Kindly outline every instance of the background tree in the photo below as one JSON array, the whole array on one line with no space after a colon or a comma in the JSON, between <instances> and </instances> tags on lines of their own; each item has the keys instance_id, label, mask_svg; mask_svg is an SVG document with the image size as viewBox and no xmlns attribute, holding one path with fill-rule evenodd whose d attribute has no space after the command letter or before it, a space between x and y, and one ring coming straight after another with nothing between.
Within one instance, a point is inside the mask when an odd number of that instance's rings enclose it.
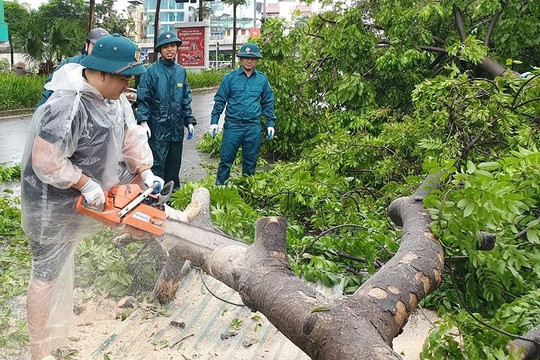
<instances>
[{"instance_id":1,"label":"background tree","mask_svg":"<svg viewBox=\"0 0 540 360\"><path fill-rule=\"evenodd\" d=\"M111 33L117 33L121 34L125 36L127 32L127 20L120 18L116 12L114 8L115 0L104 0L96 5L95 12L95 17L97 26L107 29Z\"/></svg>"},{"instance_id":2,"label":"background tree","mask_svg":"<svg viewBox=\"0 0 540 360\"><path fill-rule=\"evenodd\" d=\"M4 4L5 10L5 21L8 25L9 29L8 36L9 34L9 42L11 57L11 66L14 67L14 51L17 50L14 44L20 44L25 35L25 24L29 19L29 14L28 10L17 2L5 2Z\"/></svg>"},{"instance_id":3,"label":"background tree","mask_svg":"<svg viewBox=\"0 0 540 360\"><path fill-rule=\"evenodd\" d=\"M57 19L70 19L83 25L84 25L83 32L86 28L86 23L88 16L88 7L83 0L50 0L49 2L45 3L38 8L37 12L39 16L50 23Z\"/></svg>"},{"instance_id":4,"label":"background tree","mask_svg":"<svg viewBox=\"0 0 540 360\"><path fill-rule=\"evenodd\" d=\"M80 21L69 19L71 18L56 18L53 20L49 19L38 11L31 14L31 19L25 26L26 35L22 40L20 47L23 52L36 61L45 63L46 72L50 72L56 64L66 58L74 55L81 51L83 45L86 37L85 28Z\"/></svg>"},{"instance_id":5,"label":"background tree","mask_svg":"<svg viewBox=\"0 0 540 360\"><path fill-rule=\"evenodd\" d=\"M82 50L86 39L89 7L81 0L72 0L66 1L52 0L40 6L38 10L25 14L19 14L20 10L13 1L6 3L9 7L8 14L13 12L18 19L14 19L12 15L6 15L15 25L14 47L24 52L32 59L44 64L43 68L45 73L51 72L56 64L68 57L74 56ZM126 22L119 18L114 9L114 0L106 0L95 6L95 22L94 27L103 27L111 33L117 32L122 34L126 33Z\"/></svg>"}]
</instances>

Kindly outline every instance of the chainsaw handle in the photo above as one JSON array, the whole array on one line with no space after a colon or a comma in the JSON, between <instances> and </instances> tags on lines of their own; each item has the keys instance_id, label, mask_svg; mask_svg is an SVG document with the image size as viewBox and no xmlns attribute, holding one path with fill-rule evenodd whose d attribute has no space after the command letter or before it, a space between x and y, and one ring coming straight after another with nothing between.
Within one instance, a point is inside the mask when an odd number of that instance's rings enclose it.
<instances>
[{"instance_id":1,"label":"chainsaw handle","mask_svg":"<svg viewBox=\"0 0 540 360\"><path fill-rule=\"evenodd\" d=\"M156 204L156 206L160 207L164 205L169 199L173 193L174 187L174 181L171 180L164 185L162 189L158 200Z\"/></svg>"},{"instance_id":2,"label":"chainsaw handle","mask_svg":"<svg viewBox=\"0 0 540 360\"><path fill-rule=\"evenodd\" d=\"M89 214L98 215L111 211L114 207L114 199L108 191L104 191L105 199L103 210L99 211L94 208L84 206L85 199L83 195L80 195L78 198L75 206L77 211L81 213L91 215Z\"/></svg>"}]
</instances>

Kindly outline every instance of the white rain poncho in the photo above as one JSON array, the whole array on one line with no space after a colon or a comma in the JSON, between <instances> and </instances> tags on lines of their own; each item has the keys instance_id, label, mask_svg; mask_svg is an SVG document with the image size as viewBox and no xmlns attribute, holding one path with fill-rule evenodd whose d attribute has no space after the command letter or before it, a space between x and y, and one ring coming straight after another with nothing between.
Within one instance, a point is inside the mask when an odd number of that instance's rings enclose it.
<instances>
[{"instance_id":1,"label":"white rain poncho","mask_svg":"<svg viewBox=\"0 0 540 360\"><path fill-rule=\"evenodd\" d=\"M52 80L45 87L50 90L54 90L54 94L47 103L39 107L34 114L23 158L22 206L23 212L22 225L25 232L32 240L42 243L53 243L79 240L93 233L96 229L95 222L75 211L74 204L80 194L78 190L71 188L79 179L82 173L99 183L104 190L121 183L127 172L133 174L143 165L152 165L152 155L147 143L146 135L141 127L137 126L129 103L123 94L117 101L103 99L100 93L82 77L82 67L78 64L66 64L56 72ZM62 229L69 223L77 224L77 228Z\"/></svg>"},{"instance_id":2,"label":"white rain poncho","mask_svg":"<svg viewBox=\"0 0 540 360\"><path fill-rule=\"evenodd\" d=\"M94 235L103 225L76 211L75 204L80 192L72 187L79 180L82 173L99 183L104 191L120 183L131 182L142 165L152 166L152 156L144 130L136 124L130 104L123 94L119 100L107 100L82 77L82 65L71 63L60 68L45 87L54 92L46 103L37 108L33 116L22 162L22 228L29 237L33 253L32 276L39 281L35 283L52 285L49 291L38 290L39 296L33 296L29 301L43 302L44 309L52 310L46 329L37 329L37 333L47 332L47 339L53 347L66 335L72 311L73 255L76 245L81 239ZM33 326L30 315L29 326Z\"/></svg>"}]
</instances>

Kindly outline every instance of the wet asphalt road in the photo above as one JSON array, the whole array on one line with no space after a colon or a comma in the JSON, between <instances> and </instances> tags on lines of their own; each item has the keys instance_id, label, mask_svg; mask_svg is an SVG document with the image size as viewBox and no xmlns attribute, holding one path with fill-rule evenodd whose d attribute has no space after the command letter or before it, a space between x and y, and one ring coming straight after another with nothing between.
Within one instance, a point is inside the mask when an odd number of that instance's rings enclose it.
<instances>
[{"instance_id":1,"label":"wet asphalt road","mask_svg":"<svg viewBox=\"0 0 540 360\"><path fill-rule=\"evenodd\" d=\"M18 118L0 119L0 145L1 149L0 154L0 165L5 166L11 166L21 162L27 135L28 135L31 117Z\"/></svg>"},{"instance_id":2,"label":"wet asphalt road","mask_svg":"<svg viewBox=\"0 0 540 360\"><path fill-rule=\"evenodd\" d=\"M197 142L201 140L204 134L208 129L210 122L210 116L213 105L213 98L216 90L209 91L193 93L192 111L197 121L195 128L194 138L190 140L184 140L182 161L182 165L180 171L180 181L183 182L187 179L193 181L197 181L207 176L206 170L201 165L206 162L217 160L211 159L205 154L197 152L196 147ZM31 119L31 115L24 117L18 117L5 119L0 118L0 166L11 166L21 162L27 135L28 136Z\"/></svg>"}]
</instances>

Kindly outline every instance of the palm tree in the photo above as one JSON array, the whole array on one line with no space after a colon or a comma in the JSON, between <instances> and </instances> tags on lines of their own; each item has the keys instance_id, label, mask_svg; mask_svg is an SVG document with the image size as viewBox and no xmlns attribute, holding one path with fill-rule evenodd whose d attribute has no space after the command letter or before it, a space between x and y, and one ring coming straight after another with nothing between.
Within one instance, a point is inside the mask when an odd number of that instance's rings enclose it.
<instances>
[{"instance_id":1,"label":"palm tree","mask_svg":"<svg viewBox=\"0 0 540 360\"><path fill-rule=\"evenodd\" d=\"M30 58L40 63L45 62L44 68L46 72L52 71L54 64L59 62L68 57L75 55L80 49L84 41L86 34L81 27L79 22L75 20L59 18L55 20L51 23L39 15L35 15L27 24L26 29L26 35L21 41L20 48Z\"/></svg>"},{"instance_id":2,"label":"palm tree","mask_svg":"<svg viewBox=\"0 0 540 360\"><path fill-rule=\"evenodd\" d=\"M222 2L226 4L234 6L233 7L233 34L232 55L232 69L236 68L235 67L236 51L236 46L237 28L236 24L237 18L237 6L246 4L247 0L223 0Z\"/></svg>"}]
</instances>

